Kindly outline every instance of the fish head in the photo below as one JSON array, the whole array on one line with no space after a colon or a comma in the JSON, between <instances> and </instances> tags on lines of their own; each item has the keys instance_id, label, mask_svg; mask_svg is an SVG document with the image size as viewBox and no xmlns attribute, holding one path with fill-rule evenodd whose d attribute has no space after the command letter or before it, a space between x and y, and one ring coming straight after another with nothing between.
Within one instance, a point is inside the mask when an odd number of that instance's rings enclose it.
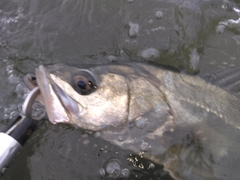
<instances>
[{"instance_id":1,"label":"fish head","mask_svg":"<svg viewBox=\"0 0 240 180\"><path fill-rule=\"evenodd\" d=\"M167 106L160 89L146 77L137 71L136 68L128 65L103 65L90 68L78 68L61 64L43 67L41 64L35 71L37 83L34 83L39 86L41 93L41 100L46 109L48 117L51 123L67 123L76 125L84 129L96 131L104 128L107 126L113 126L115 127L138 118L154 108L158 108L160 115L163 109L165 114Z\"/></svg>"}]
</instances>

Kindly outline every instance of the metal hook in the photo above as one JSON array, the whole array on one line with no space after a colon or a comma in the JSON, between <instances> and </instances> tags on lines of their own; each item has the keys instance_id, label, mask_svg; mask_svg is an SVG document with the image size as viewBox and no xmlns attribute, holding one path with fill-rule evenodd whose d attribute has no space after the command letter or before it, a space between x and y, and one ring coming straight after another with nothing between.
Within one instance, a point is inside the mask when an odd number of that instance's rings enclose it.
<instances>
[{"instance_id":1,"label":"metal hook","mask_svg":"<svg viewBox=\"0 0 240 180\"><path fill-rule=\"evenodd\" d=\"M26 118L30 118L31 120L32 116L31 118L32 112L32 106L37 97L40 93L40 91L39 87L35 87L28 95L24 102L22 106L22 115L28 117Z\"/></svg>"}]
</instances>

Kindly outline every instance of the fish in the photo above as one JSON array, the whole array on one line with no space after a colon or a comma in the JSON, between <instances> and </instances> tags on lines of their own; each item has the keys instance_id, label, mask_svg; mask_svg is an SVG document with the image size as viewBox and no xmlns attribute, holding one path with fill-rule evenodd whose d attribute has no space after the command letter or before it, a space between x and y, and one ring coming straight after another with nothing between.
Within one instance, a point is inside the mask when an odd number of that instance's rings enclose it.
<instances>
[{"instance_id":1,"label":"fish","mask_svg":"<svg viewBox=\"0 0 240 180\"><path fill-rule=\"evenodd\" d=\"M203 77L184 74L170 68L139 62L131 62L122 64L114 63L104 65L84 66L79 67L60 64L45 66L41 65L35 69L35 75L26 75L24 82L29 89L39 86L41 94L38 99L46 108L49 121L53 124L62 123L71 124L87 131L100 132L100 137L124 149L130 150L155 163L163 165L165 170L175 179L238 179L240 175L239 169L240 165L240 101L236 92L238 86L239 68L234 68L230 70Z\"/></svg>"}]
</instances>

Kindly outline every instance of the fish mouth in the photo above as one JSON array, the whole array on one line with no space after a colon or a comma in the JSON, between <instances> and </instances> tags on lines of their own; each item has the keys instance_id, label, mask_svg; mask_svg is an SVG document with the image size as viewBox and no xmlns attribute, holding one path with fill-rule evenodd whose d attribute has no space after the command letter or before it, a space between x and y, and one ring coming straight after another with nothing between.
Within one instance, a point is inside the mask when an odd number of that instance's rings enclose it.
<instances>
[{"instance_id":1,"label":"fish mouth","mask_svg":"<svg viewBox=\"0 0 240 180\"><path fill-rule=\"evenodd\" d=\"M40 65L35 71L36 79L36 81L31 82L32 79L30 79L28 74L28 77L24 80L28 82L27 87L30 88L33 86L37 86L40 88L41 96L38 98L40 101L45 107L50 122L54 124L59 123L72 123L73 116L77 116L79 113L79 104L65 93L53 80L51 77L50 73L48 71L44 66Z\"/></svg>"}]
</instances>

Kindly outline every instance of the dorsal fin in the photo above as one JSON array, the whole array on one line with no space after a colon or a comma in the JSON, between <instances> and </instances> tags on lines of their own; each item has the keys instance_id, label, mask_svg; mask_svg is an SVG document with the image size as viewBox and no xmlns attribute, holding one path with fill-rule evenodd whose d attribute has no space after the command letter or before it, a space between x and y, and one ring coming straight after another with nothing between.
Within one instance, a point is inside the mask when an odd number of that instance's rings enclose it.
<instances>
[{"instance_id":1,"label":"dorsal fin","mask_svg":"<svg viewBox=\"0 0 240 180\"><path fill-rule=\"evenodd\" d=\"M240 98L240 67L232 67L234 68L230 68L223 70L217 72L212 74L204 75L202 77L205 81L217 86L218 86L232 94L233 94L239 98Z\"/></svg>"}]
</instances>

